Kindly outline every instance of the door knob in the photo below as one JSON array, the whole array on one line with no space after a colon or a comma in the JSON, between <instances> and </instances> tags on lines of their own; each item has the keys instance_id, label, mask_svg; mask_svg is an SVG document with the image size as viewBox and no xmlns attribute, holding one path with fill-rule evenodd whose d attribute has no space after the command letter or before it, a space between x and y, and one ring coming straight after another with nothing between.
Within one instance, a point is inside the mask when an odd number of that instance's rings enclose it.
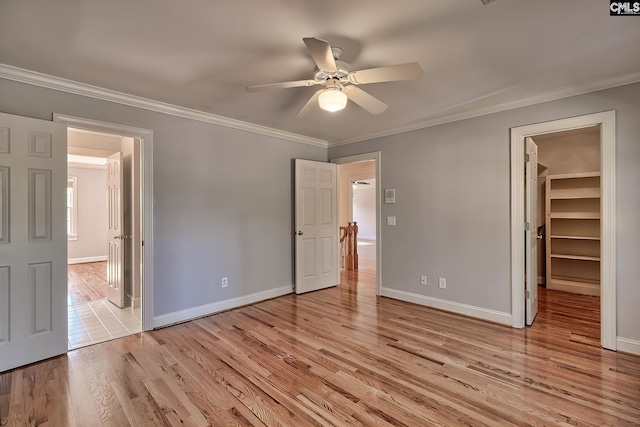
<instances>
[{"instance_id":1,"label":"door knob","mask_svg":"<svg viewBox=\"0 0 640 427\"><path fill-rule=\"evenodd\" d=\"M303 236L303 232L302 231L298 231L297 234L301 236L302 234Z\"/></svg>"},{"instance_id":2,"label":"door knob","mask_svg":"<svg viewBox=\"0 0 640 427\"><path fill-rule=\"evenodd\" d=\"M114 236L114 239L121 239L121 236Z\"/></svg>"}]
</instances>

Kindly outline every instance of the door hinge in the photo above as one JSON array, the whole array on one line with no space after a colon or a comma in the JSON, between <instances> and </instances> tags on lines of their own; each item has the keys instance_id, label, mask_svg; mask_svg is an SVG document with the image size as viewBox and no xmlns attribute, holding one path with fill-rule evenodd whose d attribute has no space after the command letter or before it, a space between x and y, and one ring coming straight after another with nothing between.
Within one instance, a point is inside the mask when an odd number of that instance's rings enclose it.
<instances>
[{"instance_id":1,"label":"door hinge","mask_svg":"<svg viewBox=\"0 0 640 427\"><path fill-rule=\"evenodd\" d=\"M527 289L525 292L525 297L526 299L530 299L531 298L530 293L529 289L528 291Z\"/></svg>"},{"instance_id":2,"label":"door hinge","mask_svg":"<svg viewBox=\"0 0 640 427\"><path fill-rule=\"evenodd\" d=\"M529 162L530 160L530 156L529 154L525 154L525 163Z\"/></svg>"},{"instance_id":3,"label":"door hinge","mask_svg":"<svg viewBox=\"0 0 640 427\"><path fill-rule=\"evenodd\" d=\"M144 240L142 240L141 245L144 246Z\"/></svg>"},{"instance_id":4,"label":"door hinge","mask_svg":"<svg viewBox=\"0 0 640 427\"><path fill-rule=\"evenodd\" d=\"M525 227L525 231L531 231L531 227L530 223L526 222L525 221L524 229Z\"/></svg>"}]
</instances>

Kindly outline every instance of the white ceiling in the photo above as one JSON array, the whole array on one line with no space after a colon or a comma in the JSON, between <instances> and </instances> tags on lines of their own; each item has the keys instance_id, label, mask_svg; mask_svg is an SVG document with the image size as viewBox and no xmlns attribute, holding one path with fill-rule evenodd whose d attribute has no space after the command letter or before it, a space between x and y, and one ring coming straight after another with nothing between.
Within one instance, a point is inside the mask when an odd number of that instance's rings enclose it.
<instances>
[{"instance_id":1,"label":"white ceiling","mask_svg":"<svg viewBox=\"0 0 640 427\"><path fill-rule=\"evenodd\" d=\"M70 155L78 156L74 160L68 159L69 162L76 163L91 163L91 160L83 161L78 157L99 158L105 161L99 164L107 164L105 159L111 155L121 150L122 138L121 136L79 129L69 128L67 135L67 150Z\"/></svg>"},{"instance_id":2,"label":"white ceiling","mask_svg":"<svg viewBox=\"0 0 640 427\"><path fill-rule=\"evenodd\" d=\"M186 1L164 0L1 0L0 5L0 63L17 67L321 140L337 144L545 100L640 80L640 17L610 17L606 0L498 0L485 7L480 0L404 0L388 1L354 0L194 0ZM319 110L299 119L295 115L317 88L297 88L246 94L244 86L312 78L314 64L302 41L302 37L319 37L344 50L341 59L351 64L353 70L416 61L426 70L421 80L372 84L360 87L389 105L389 109L375 117L351 102L343 112L330 113Z\"/></svg>"}]
</instances>

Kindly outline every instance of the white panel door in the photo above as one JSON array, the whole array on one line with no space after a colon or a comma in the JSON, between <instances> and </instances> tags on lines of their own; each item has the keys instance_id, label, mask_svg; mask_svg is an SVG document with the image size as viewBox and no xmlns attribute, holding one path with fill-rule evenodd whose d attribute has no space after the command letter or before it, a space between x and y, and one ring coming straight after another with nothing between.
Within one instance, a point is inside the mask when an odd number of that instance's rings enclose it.
<instances>
[{"instance_id":1,"label":"white panel door","mask_svg":"<svg viewBox=\"0 0 640 427\"><path fill-rule=\"evenodd\" d=\"M339 256L338 251L339 229L337 221L337 168L336 164L296 159L295 165L295 292L298 294L334 286L339 283Z\"/></svg>"},{"instance_id":2,"label":"white panel door","mask_svg":"<svg viewBox=\"0 0 640 427\"><path fill-rule=\"evenodd\" d=\"M125 245L123 241L126 237L123 232L122 218L123 220L122 207L123 197L122 190L123 184L122 163L122 153L118 152L107 158L107 185L108 235L107 272L107 299L112 303L120 308L124 307L125 296L124 283L123 255Z\"/></svg>"},{"instance_id":3,"label":"white panel door","mask_svg":"<svg viewBox=\"0 0 640 427\"><path fill-rule=\"evenodd\" d=\"M525 250L526 292L527 296L526 301L526 324L531 326L538 311L538 298L537 246L538 239L537 226L537 201L538 193L537 178L538 174L537 167L537 147L531 138L526 138L525 143L526 145L525 150L528 160L525 165L525 221L530 225L529 230L525 230Z\"/></svg>"},{"instance_id":4,"label":"white panel door","mask_svg":"<svg viewBox=\"0 0 640 427\"><path fill-rule=\"evenodd\" d=\"M66 194L67 181L66 158L66 125L0 113L0 372L65 353L68 349L67 332L67 259Z\"/></svg>"}]
</instances>

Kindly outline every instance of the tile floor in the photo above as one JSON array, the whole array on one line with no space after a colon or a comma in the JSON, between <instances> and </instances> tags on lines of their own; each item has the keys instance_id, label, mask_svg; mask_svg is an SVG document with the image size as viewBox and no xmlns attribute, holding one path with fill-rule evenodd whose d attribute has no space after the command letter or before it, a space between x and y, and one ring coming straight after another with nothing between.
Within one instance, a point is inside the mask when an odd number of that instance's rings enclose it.
<instances>
[{"instance_id":1,"label":"tile floor","mask_svg":"<svg viewBox=\"0 0 640 427\"><path fill-rule=\"evenodd\" d=\"M68 306L68 319L69 323L68 336L70 350L141 332L140 309L132 311L130 308L120 309L105 299Z\"/></svg>"}]
</instances>

